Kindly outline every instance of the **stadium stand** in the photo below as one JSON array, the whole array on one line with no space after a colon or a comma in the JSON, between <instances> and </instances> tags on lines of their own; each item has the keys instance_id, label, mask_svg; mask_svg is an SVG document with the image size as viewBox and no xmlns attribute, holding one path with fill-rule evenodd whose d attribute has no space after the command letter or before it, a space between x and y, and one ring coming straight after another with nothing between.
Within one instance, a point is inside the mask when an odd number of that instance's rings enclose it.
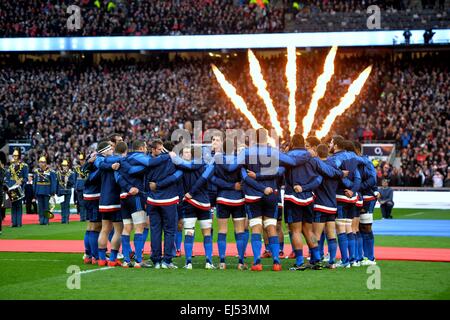
<instances>
[{"instance_id":1,"label":"stadium stand","mask_svg":"<svg viewBox=\"0 0 450 320\"><path fill-rule=\"evenodd\" d=\"M367 7L373 3L381 8L381 30L404 29L450 28L450 12L448 1L392 1L322 0L284 1L278 0L264 1L264 6L260 6L254 1L210 0L174 0L166 1L158 0L152 1L126 0L47 0L43 1L15 0L8 0L0 2L0 37L52 37L56 36L157 35L254 33L337 31L367 30ZM77 31L70 31L66 26L69 15L66 11L68 5L79 5L81 9L82 29Z\"/></svg>"},{"instance_id":2,"label":"stadium stand","mask_svg":"<svg viewBox=\"0 0 450 320\"><path fill-rule=\"evenodd\" d=\"M207 56L200 59L184 59L179 56L172 60L157 55L143 62L128 60L102 60L97 64L56 61L6 61L0 72L0 122L7 139L32 139L32 149L25 160L32 165L42 153L47 154L51 163L66 158L75 159L78 152L85 151L95 141L112 132L122 133L128 138L157 138L168 139L175 128L190 126L195 120L202 120L205 128L246 128L250 124L236 111L215 80L210 68L210 62L215 62L233 83L262 124L270 128L268 114L249 77L246 53L240 53L235 57L221 59ZM361 142L380 141L395 141L402 166L395 168L390 164L382 163L378 169L379 178L389 178L392 185L407 186L439 186L448 182L449 147L449 87L448 52L432 53L406 53L394 55L342 54L337 57L335 74L327 88L327 93L320 102L313 129L321 123L328 110L336 105L345 93L349 83L369 64L374 64L374 69L365 87L351 108L335 122L334 131ZM297 84L297 98L299 127L308 107L317 76L321 73L326 50L314 50L302 53L298 63ZM288 97L284 72L286 57L282 55L260 57L262 68L282 123L287 123Z\"/></svg>"}]
</instances>

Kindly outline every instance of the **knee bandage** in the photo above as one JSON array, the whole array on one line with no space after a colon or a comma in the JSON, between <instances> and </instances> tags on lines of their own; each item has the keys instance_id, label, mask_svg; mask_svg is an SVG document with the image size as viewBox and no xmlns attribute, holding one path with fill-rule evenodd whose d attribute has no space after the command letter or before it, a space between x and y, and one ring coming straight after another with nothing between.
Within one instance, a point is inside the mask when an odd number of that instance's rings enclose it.
<instances>
[{"instance_id":1,"label":"knee bandage","mask_svg":"<svg viewBox=\"0 0 450 320\"><path fill-rule=\"evenodd\" d=\"M197 220L197 218L185 218L184 217L183 222L184 229L193 229L195 228L195 224Z\"/></svg>"},{"instance_id":2,"label":"knee bandage","mask_svg":"<svg viewBox=\"0 0 450 320\"><path fill-rule=\"evenodd\" d=\"M123 219L123 223L124 225L128 225L133 224L133 223L132 219Z\"/></svg>"},{"instance_id":3,"label":"knee bandage","mask_svg":"<svg viewBox=\"0 0 450 320\"><path fill-rule=\"evenodd\" d=\"M372 224L373 222L373 215L369 213L365 213L360 215L360 223L363 224Z\"/></svg>"},{"instance_id":4,"label":"knee bandage","mask_svg":"<svg viewBox=\"0 0 450 320\"><path fill-rule=\"evenodd\" d=\"M346 224L346 219L336 219L336 225L339 226L345 226Z\"/></svg>"},{"instance_id":5,"label":"knee bandage","mask_svg":"<svg viewBox=\"0 0 450 320\"><path fill-rule=\"evenodd\" d=\"M275 226L277 225L277 220L273 218L268 218L270 219L265 219L264 222L263 220L264 228L268 228L267 227L272 225Z\"/></svg>"},{"instance_id":6,"label":"knee bandage","mask_svg":"<svg viewBox=\"0 0 450 320\"><path fill-rule=\"evenodd\" d=\"M262 217L257 217L259 218L253 218L249 220L249 225L251 228L257 225L262 225Z\"/></svg>"},{"instance_id":7,"label":"knee bandage","mask_svg":"<svg viewBox=\"0 0 450 320\"><path fill-rule=\"evenodd\" d=\"M347 226L351 226L352 224L352 219L345 219L345 225Z\"/></svg>"},{"instance_id":8,"label":"knee bandage","mask_svg":"<svg viewBox=\"0 0 450 320\"><path fill-rule=\"evenodd\" d=\"M132 220L134 224L141 224L146 223L146 212L141 210L136 212L131 215L132 216Z\"/></svg>"},{"instance_id":9,"label":"knee bandage","mask_svg":"<svg viewBox=\"0 0 450 320\"><path fill-rule=\"evenodd\" d=\"M201 230L202 229L207 229L211 228L212 224L212 219L207 219L205 220L200 220L199 222Z\"/></svg>"}]
</instances>

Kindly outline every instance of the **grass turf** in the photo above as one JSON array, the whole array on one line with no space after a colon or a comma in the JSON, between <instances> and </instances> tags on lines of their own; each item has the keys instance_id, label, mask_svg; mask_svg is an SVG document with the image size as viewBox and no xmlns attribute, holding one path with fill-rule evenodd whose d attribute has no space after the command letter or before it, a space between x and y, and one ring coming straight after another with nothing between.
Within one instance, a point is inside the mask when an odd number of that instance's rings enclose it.
<instances>
[{"instance_id":1,"label":"grass turf","mask_svg":"<svg viewBox=\"0 0 450 320\"><path fill-rule=\"evenodd\" d=\"M165 270L143 269L138 270L117 268L81 274L81 289L69 290L66 285L69 275L66 271L69 265L79 265L82 270L98 270L98 266L81 265L81 254L41 253L0 253L2 268L0 275L0 299L176 299L223 299L228 300L251 299L345 299L450 299L450 265L446 263L380 261L378 265L381 273L381 290L368 290L367 283L369 276L366 267L330 270L294 272L286 270L293 260L283 261L284 270L277 273L270 271L271 261L263 258L264 272L239 271L235 269L236 259L229 259L228 270L203 270L204 257L194 257L194 270ZM178 258L174 260L180 267L184 262L183 258Z\"/></svg>"},{"instance_id":2,"label":"grass turf","mask_svg":"<svg viewBox=\"0 0 450 320\"><path fill-rule=\"evenodd\" d=\"M31 225L25 225L21 228L13 228L5 227L0 239L19 239L42 240L46 239L51 240L83 240L86 222L72 222L68 224L53 223L49 226ZM407 247L428 248L450 248L450 237L409 236L386 236L376 235L376 246L383 246ZM438 216L442 219L446 218L450 220L450 210L434 210L406 209L397 209L394 213L395 217L399 219L418 218L420 216L425 219L432 219ZM201 242L203 239L197 223L197 228L195 234L195 241ZM233 232L229 231L226 239L230 243L234 243L235 241ZM289 238L287 234L285 226L285 244L289 243ZM218 230L216 218L214 220L214 229ZM229 224L229 230L233 230L232 222L230 219ZM377 219L380 214L377 209L374 214ZM214 232L214 240L217 241L217 232ZM420 215L415 214L420 213Z\"/></svg>"}]
</instances>

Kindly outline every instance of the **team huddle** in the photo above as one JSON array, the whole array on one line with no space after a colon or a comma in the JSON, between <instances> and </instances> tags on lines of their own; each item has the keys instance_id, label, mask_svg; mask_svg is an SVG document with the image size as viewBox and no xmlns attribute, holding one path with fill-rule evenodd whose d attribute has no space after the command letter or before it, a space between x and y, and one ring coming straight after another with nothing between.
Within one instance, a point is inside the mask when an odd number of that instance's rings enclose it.
<instances>
[{"instance_id":1,"label":"team huddle","mask_svg":"<svg viewBox=\"0 0 450 320\"><path fill-rule=\"evenodd\" d=\"M375 264L372 218L378 195L375 168L367 157L361 155L361 144L335 135L327 145L315 137L304 138L299 133L293 136L288 146L277 149L268 144L268 132L259 128L256 140L246 145L224 138L219 134L212 137L210 146L183 145L181 149L169 142L153 141L148 151L146 141L137 140L130 143L131 151L119 135L97 142L97 150L89 156L79 170L84 182L82 193L89 223L84 238L85 250L84 263L89 264L140 268L173 269L178 268L172 261L175 256L180 256L184 233L185 269L192 269L195 230L197 222L202 234L206 269L216 269L213 263L213 215L217 217L218 232L217 244L220 261L218 269L227 269L226 258L228 223L232 217L239 270L247 269L245 252L249 241L253 254L252 271L263 271L261 258L272 257L274 271L282 270L280 259L284 257L283 215L288 228L292 252L288 257L296 260L290 270L347 268ZM150 233L151 246L150 261L144 261L144 245ZM309 249L309 253L303 253L303 236ZM328 248L328 259L324 255L325 240ZM336 258L338 246L341 258L339 263ZM134 231L133 249L129 237ZM107 258L108 240L112 250ZM262 238L266 248L262 254Z\"/></svg>"}]
</instances>

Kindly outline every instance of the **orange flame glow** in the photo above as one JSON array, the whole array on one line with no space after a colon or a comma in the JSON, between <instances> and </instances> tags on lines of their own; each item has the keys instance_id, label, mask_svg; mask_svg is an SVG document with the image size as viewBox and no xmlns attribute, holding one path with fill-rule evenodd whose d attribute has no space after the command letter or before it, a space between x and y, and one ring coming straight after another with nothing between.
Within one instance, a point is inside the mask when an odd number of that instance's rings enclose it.
<instances>
[{"instance_id":1,"label":"orange flame glow","mask_svg":"<svg viewBox=\"0 0 450 320\"><path fill-rule=\"evenodd\" d=\"M296 117L296 102L295 97L297 88L296 79L296 49L293 45L287 48L287 59L286 70L287 86L289 93L289 114L288 112L289 131L291 136L294 135L297 126Z\"/></svg>"},{"instance_id":2,"label":"orange flame glow","mask_svg":"<svg viewBox=\"0 0 450 320\"><path fill-rule=\"evenodd\" d=\"M303 120L303 136L306 138L310 132L314 121L314 117L318 107L318 102L324 95L326 91L326 87L328 83L331 79L334 73L334 62L336 54L337 48L336 46L333 46L329 52L325 60L323 73L317 78L316 83L308 110L306 115Z\"/></svg>"},{"instance_id":3,"label":"orange flame glow","mask_svg":"<svg viewBox=\"0 0 450 320\"><path fill-rule=\"evenodd\" d=\"M283 130L277 117L278 117L277 113L274 107L273 102L267 89L267 84L263 77L261 67L258 60L252 51L248 49L248 55L250 71L250 75L253 83L257 89L257 92L264 102L272 125L276 133L279 137L283 137Z\"/></svg>"},{"instance_id":4,"label":"orange flame glow","mask_svg":"<svg viewBox=\"0 0 450 320\"><path fill-rule=\"evenodd\" d=\"M352 82L348 89L347 93L341 99L339 105L331 109L324 121L321 128L316 132L316 136L320 139L326 136L330 130L336 118L343 113L353 104L355 100L357 95L359 94L370 74L373 66L369 66L359 75L357 79Z\"/></svg>"}]
</instances>

